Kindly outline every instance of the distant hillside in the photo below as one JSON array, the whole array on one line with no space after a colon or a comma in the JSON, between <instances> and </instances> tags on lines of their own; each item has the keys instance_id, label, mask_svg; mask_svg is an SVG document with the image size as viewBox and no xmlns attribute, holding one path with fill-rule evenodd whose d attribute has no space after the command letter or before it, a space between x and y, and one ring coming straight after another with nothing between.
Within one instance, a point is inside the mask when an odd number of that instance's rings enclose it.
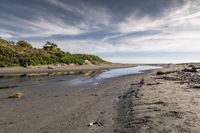
<instances>
[{"instance_id":1,"label":"distant hillside","mask_svg":"<svg viewBox=\"0 0 200 133\"><path fill-rule=\"evenodd\" d=\"M17 66L25 66L23 67L32 66L42 65L55 64L72 64L82 65L88 62L93 64L97 64L106 63L104 60L99 57L94 55L78 54L72 54L68 52L65 52L58 48L56 44L49 42L48 42L44 45L42 49L34 48L33 48L31 44L26 41L19 41L15 44L14 42L7 41L1 38L0 39L0 67Z\"/></svg>"}]
</instances>

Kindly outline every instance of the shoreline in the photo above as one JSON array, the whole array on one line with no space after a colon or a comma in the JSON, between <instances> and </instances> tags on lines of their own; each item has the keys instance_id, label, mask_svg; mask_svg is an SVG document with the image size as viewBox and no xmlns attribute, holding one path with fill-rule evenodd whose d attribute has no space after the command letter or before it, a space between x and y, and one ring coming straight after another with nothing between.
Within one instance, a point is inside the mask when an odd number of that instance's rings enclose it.
<instances>
[{"instance_id":1,"label":"shoreline","mask_svg":"<svg viewBox=\"0 0 200 133\"><path fill-rule=\"evenodd\" d=\"M140 133L147 132L153 133L168 132L198 132L200 128L200 115L199 117L200 93L198 87L200 79L200 72L186 72L182 70L185 68L190 69L189 65L173 65L158 69L148 70L143 73L138 74L134 74L111 78L104 80L99 84L94 85L90 83L88 83L78 86L70 86L60 79L59 81L51 80L48 82L41 80L43 79L33 80L29 79L25 82L27 86L23 86L23 81L16 81L22 83L22 86L12 88L13 83L8 80L7 82L10 86L10 88L0 89L0 106L2 107L0 111L2 117L0 119L0 132L8 133L13 132L19 133L34 132L40 133L47 132L51 133L58 132L80 133L84 132L91 133L99 133L103 132L110 133L132 132L132 131ZM25 97L21 99L9 99L5 97L17 90L24 93ZM161 75L157 74L158 71L163 71Z\"/></svg>"},{"instance_id":2,"label":"shoreline","mask_svg":"<svg viewBox=\"0 0 200 133\"><path fill-rule=\"evenodd\" d=\"M44 85L39 81L35 81L24 88L19 87L17 88L12 88L0 89L0 105L2 108L0 112L3 115L0 119L0 132L6 132L4 133L14 132L18 133L35 132L41 133L46 132L52 133L57 132L61 132L80 133L85 132L90 133L99 132L113 132L119 128L118 124L117 119L121 112L118 107L119 101L119 97L128 91L130 84L139 82L147 74L141 73L142 74L126 75L124 76L111 78L104 81L100 84L94 86L89 83L79 86L73 87L75 86L58 86L54 87L49 84L50 88L46 87L41 87ZM7 95L17 90L23 92L25 95L25 97L21 99L6 99ZM99 123L92 126L88 126L89 123ZM34 84L39 82L41 84ZM62 83L58 81L59 84Z\"/></svg>"},{"instance_id":3,"label":"shoreline","mask_svg":"<svg viewBox=\"0 0 200 133\"><path fill-rule=\"evenodd\" d=\"M0 68L0 74L1 76L22 74L39 73L45 73L62 72L79 71L99 70L109 69L122 68L135 67L138 65L134 64L119 64L111 63L113 64L109 64L93 65L82 65L66 66L62 66L50 65L42 66L26 67L28 68L22 67L10 67Z\"/></svg>"}]
</instances>

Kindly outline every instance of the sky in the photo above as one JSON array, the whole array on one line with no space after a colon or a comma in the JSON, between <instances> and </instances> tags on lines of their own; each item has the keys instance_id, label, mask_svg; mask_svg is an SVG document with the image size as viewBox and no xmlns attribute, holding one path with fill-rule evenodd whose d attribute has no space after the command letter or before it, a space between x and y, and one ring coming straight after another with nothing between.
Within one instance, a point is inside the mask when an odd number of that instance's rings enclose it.
<instances>
[{"instance_id":1,"label":"sky","mask_svg":"<svg viewBox=\"0 0 200 133\"><path fill-rule=\"evenodd\" d=\"M20 40L26 40L33 44L36 47L41 47L48 41L57 43L60 48L71 53L81 53L94 54L98 55L104 59L112 62L131 63L170 63L193 62L200 62L200 0L0 0L0 37L9 40L17 41Z\"/></svg>"}]
</instances>

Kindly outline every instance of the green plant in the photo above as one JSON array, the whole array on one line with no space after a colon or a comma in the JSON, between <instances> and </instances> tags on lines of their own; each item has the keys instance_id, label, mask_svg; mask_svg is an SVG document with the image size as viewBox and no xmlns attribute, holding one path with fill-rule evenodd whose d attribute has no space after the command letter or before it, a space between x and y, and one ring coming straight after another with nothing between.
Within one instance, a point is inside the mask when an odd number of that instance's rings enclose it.
<instances>
[{"instance_id":1,"label":"green plant","mask_svg":"<svg viewBox=\"0 0 200 133\"><path fill-rule=\"evenodd\" d=\"M15 45L11 44L7 41L0 38L0 67L15 66L23 66L23 67L40 65L57 64L71 64L71 63L79 65L83 65L85 62L85 60L87 60L94 64L106 63L105 62L105 61L100 58L99 57L94 55L76 54L72 54L68 52L63 51L57 47L57 44L49 42L46 43L42 49L38 48L33 48L29 42L25 41L18 41Z\"/></svg>"}]
</instances>

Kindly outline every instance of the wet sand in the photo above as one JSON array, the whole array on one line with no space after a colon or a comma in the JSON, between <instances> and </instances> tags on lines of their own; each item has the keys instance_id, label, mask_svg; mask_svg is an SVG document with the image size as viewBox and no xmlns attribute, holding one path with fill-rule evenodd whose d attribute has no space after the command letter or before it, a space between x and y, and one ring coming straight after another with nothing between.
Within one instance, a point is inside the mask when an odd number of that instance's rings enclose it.
<instances>
[{"instance_id":1,"label":"wet sand","mask_svg":"<svg viewBox=\"0 0 200 133\"><path fill-rule=\"evenodd\" d=\"M198 133L200 128L200 93L199 89L193 87L193 82L196 86L199 73L187 72L181 72L184 68L183 65L171 65L171 66L158 70L149 71L143 74L128 75L126 76L107 79L100 84L96 85L85 84L75 88L68 86L62 89L53 88L49 89L45 88L41 89L24 89L18 90L25 93L25 97L21 99L7 99L8 95L15 90L14 88L0 89L0 132L5 133L70 133L135 133L163 133L178 132L182 133L187 132ZM156 75L157 71L168 72L161 75Z\"/></svg>"},{"instance_id":2,"label":"wet sand","mask_svg":"<svg viewBox=\"0 0 200 133\"><path fill-rule=\"evenodd\" d=\"M122 78L115 78L109 79L98 85L93 85L87 84L79 86L75 88L70 87L66 87L62 89L53 88L49 89L45 88L25 89L19 89L19 91L25 93L25 97L21 99L7 99L7 96L15 90L14 88L6 89L0 89L0 111L1 115L0 120L0 132L5 133L25 133L29 132L40 133L48 132L52 133L59 132L67 133L100 132L112 132L118 127L116 123L118 112L118 104L119 100L118 96L123 95L128 89L130 84L134 82L138 82L143 75L135 75L133 76L125 76ZM96 123L94 122L101 123L101 125L88 126L89 123Z\"/></svg>"}]
</instances>

